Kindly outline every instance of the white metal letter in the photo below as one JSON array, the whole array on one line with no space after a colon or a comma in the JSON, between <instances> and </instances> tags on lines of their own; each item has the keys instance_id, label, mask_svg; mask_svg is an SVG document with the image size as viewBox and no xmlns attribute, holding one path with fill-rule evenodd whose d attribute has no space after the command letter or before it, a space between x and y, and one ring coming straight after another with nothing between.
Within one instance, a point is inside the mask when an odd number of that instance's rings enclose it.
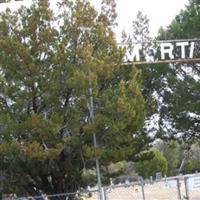
<instances>
[{"instance_id":1,"label":"white metal letter","mask_svg":"<svg viewBox=\"0 0 200 200\"><path fill-rule=\"evenodd\" d=\"M133 54L133 62L135 59L136 57L136 61L140 61L140 49L142 48L141 44L138 44L134 46L132 56Z\"/></svg>"},{"instance_id":2,"label":"white metal letter","mask_svg":"<svg viewBox=\"0 0 200 200\"><path fill-rule=\"evenodd\" d=\"M183 58L184 60L185 56L185 46L188 46L190 44L187 42L178 42L177 41L176 46L180 46L181 48L181 58Z\"/></svg>"},{"instance_id":3,"label":"white metal letter","mask_svg":"<svg viewBox=\"0 0 200 200\"><path fill-rule=\"evenodd\" d=\"M174 48L172 44L170 43L162 43L160 44L161 50L161 59L164 60L165 58L165 54L168 54L170 59L174 59L173 50Z\"/></svg>"},{"instance_id":4,"label":"white metal letter","mask_svg":"<svg viewBox=\"0 0 200 200\"><path fill-rule=\"evenodd\" d=\"M189 58L193 58L194 52L194 42L191 42L190 49L190 53Z\"/></svg>"}]
</instances>

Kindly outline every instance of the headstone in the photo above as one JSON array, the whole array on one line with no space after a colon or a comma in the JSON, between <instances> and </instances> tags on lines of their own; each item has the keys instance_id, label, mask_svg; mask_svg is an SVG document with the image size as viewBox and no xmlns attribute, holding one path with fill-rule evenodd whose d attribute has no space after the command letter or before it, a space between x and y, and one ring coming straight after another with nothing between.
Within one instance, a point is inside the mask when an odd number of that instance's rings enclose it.
<instances>
[{"instance_id":1,"label":"headstone","mask_svg":"<svg viewBox=\"0 0 200 200\"><path fill-rule=\"evenodd\" d=\"M153 184L153 178L154 177L150 176L150 184Z\"/></svg>"},{"instance_id":2,"label":"headstone","mask_svg":"<svg viewBox=\"0 0 200 200\"><path fill-rule=\"evenodd\" d=\"M156 175L156 181L161 181L162 177L162 172L157 172Z\"/></svg>"},{"instance_id":3,"label":"headstone","mask_svg":"<svg viewBox=\"0 0 200 200\"><path fill-rule=\"evenodd\" d=\"M169 188L177 188L177 181L175 180L168 180L167 179L166 184Z\"/></svg>"},{"instance_id":4,"label":"headstone","mask_svg":"<svg viewBox=\"0 0 200 200\"><path fill-rule=\"evenodd\" d=\"M189 186L191 190L200 190L200 176L195 176L197 177L189 177L188 183L188 187Z\"/></svg>"}]
</instances>

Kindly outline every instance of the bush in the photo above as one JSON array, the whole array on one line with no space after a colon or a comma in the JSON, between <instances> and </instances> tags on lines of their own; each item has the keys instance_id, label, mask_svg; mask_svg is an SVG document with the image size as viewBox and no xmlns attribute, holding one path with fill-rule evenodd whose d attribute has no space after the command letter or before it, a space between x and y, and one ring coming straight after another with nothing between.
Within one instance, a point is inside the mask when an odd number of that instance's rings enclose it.
<instances>
[{"instance_id":1,"label":"bush","mask_svg":"<svg viewBox=\"0 0 200 200\"><path fill-rule=\"evenodd\" d=\"M136 163L136 170L139 175L145 178L145 179L151 177L149 176L153 176L158 172L162 172L162 174L167 174L168 170L168 165L167 160L163 155L158 149L151 149L148 153L151 154L151 158L150 158L147 160L141 160ZM146 155L147 152L145 152Z\"/></svg>"},{"instance_id":2,"label":"bush","mask_svg":"<svg viewBox=\"0 0 200 200\"><path fill-rule=\"evenodd\" d=\"M199 171L200 169L200 163L199 163L196 161L192 160L188 160L188 162L187 160L184 166L183 171L184 174L195 173L195 171Z\"/></svg>"}]
</instances>

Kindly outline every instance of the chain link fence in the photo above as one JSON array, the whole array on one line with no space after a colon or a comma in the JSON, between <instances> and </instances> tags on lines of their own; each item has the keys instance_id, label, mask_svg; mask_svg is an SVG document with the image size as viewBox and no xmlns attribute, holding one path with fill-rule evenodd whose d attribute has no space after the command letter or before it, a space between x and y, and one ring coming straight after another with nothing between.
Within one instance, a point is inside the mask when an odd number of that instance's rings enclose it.
<instances>
[{"instance_id":1,"label":"chain link fence","mask_svg":"<svg viewBox=\"0 0 200 200\"><path fill-rule=\"evenodd\" d=\"M145 181L140 177L137 182L132 182L126 181L125 183L121 183L116 185L112 184L109 186L102 188L103 196L101 200L200 200L200 174L191 174L193 175L177 176L178 177L163 178L159 180L153 181ZM7 196L3 196L3 200L100 200L99 190L95 189L90 189L83 191L79 191L72 193L67 193L48 195L37 196L31 197L33 196L23 197L19 198L14 195Z\"/></svg>"},{"instance_id":2,"label":"chain link fence","mask_svg":"<svg viewBox=\"0 0 200 200\"><path fill-rule=\"evenodd\" d=\"M180 199L179 184L179 180L176 178L173 178L169 179L164 179L157 181L143 181L143 179L139 179L141 180L136 184L131 184L133 183L123 185L113 186L112 187L109 192L109 189L106 190L106 200L178 200Z\"/></svg>"},{"instance_id":3,"label":"chain link fence","mask_svg":"<svg viewBox=\"0 0 200 200\"><path fill-rule=\"evenodd\" d=\"M175 177L165 178L155 181L145 181L141 178L139 182L135 183L129 183L118 185L114 185L107 188L105 188L105 200L200 200L200 174L191 174L193 175L180 176L182 175Z\"/></svg>"},{"instance_id":4,"label":"chain link fence","mask_svg":"<svg viewBox=\"0 0 200 200\"><path fill-rule=\"evenodd\" d=\"M132 200L134 199L143 200L143 188L141 187L141 183L137 182L138 183L128 183L124 184L114 185L110 187L108 187L104 189L105 193L105 200L121 200L119 199L128 200Z\"/></svg>"},{"instance_id":5,"label":"chain link fence","mask_svg":"<svg viewBox=\"0 0 200 200\"><path fill-rule=\"evenodd\" d=\"M196 174L192 175L189 175L184 177L185 191L185 199L190 200L200 200L200 174Z\"/></svg>"},{"instance_id":6,"label":"chain link fence","mask_svg":"<svg viewBox=\"0 0 200 200\"><path fill-rule=\"evenodd\" d=\"M99 200L99 191L97 190L94 190L90 191L86 191L66 193L54 194L48 195L34 196L20 197L16 197L16 195L3 195L3 196L2 200L87 200Z\"/></svg>"}]
</instances>

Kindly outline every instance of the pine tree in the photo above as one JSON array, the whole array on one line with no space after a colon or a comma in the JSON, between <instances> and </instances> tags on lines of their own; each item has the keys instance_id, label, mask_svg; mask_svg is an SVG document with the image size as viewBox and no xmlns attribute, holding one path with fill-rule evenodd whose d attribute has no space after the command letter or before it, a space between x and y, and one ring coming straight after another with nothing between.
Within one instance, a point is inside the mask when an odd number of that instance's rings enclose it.
<instances>
[{"instance_id":1,"label":"pine tree","mask_svg":"<svg viewBox=\"0 0 200 200\"><path fill-rule=\"evenodd\" d=\"M150 64L137 67L141 70L142 84L142 93L144 97L148 111L147 112L147 123L150 124L157 123L156 118L158 120L158 128L147 130L153 134L157 133L156 136L165 140L172 139L177 139L183 142L187 142L189 146L197 139L199 139L199 115L200 117L199 108L199 68L199 63L192 63L190 64ZM160 31L156 40L198 38L199 34L199 2L198 0L191 0L188 6L176 16L167 29L160 28ZM138 14L138 18L134 22L133 26L135 35L134 34L135 41L139 40L149 41L150 39L147 34L142 34L142 30L147 30L148 24L148 20L142 14ZM195 52L197 52L195 56L199 56L199 41L195 45ZM128 38L128 41L134 41L133 39ZM142 40L142 35L147 37Z\"/></svg>"},{"instance_id":2,"label":"pine tree","mask_svg":"<svg viewBox=\"0 0 200 200\"><path fill-rule=\"evenodd\" d=\"M99 157L101 165L105 166L112 162L128 159L134 159L140 151L145 148L146 142L137 131L142 128L145 115L144 101L141 91L140 72L133 66L124 67L122 63L125 52L117 46L113 28L116 24L115 0L103 0L101 12L97 12L88 0L62 0L59 5L59 14L57 15L50 9L48 0L37 0L30 8L22 7L14 13L7 8L6 12L0 14L0 142L0 168L4 173L3 193L15 193L20 196L58 193L75 191L84 185L84 169L94 169L94 158ZM91 124L89 108L91 97L93 98L95 120ZM93 136L95 132L98 143L98 148L93 147Z\"/></svg>"},{"instance_id":3,"label":"pine tree","mask_svg":"<svg viewBox=\"0 0 200 200\"><path fill-rule=\"evenodd\" d=\"M182 140L188 143L189 145L199 138L200 131L199 126L200 112L199 91L199 78L200 76L199 63L193 63L189 64L179 64L169 65L165 66L166 72L164 72L163 77L165 77L162 81L163 85L162 90L162 105L160 111L161 115L160 121L160 125L162 132L171 137L177 137ZM199 1L195 0L191 0L188 6L178 14L167 29L159 35L159 39L179 39L194 38L198 37L200 29L198 22L200 18L199 11ZM198 41L195 46L195 51L198 52L199 46Z\"/></svg>"}]
</instances>

